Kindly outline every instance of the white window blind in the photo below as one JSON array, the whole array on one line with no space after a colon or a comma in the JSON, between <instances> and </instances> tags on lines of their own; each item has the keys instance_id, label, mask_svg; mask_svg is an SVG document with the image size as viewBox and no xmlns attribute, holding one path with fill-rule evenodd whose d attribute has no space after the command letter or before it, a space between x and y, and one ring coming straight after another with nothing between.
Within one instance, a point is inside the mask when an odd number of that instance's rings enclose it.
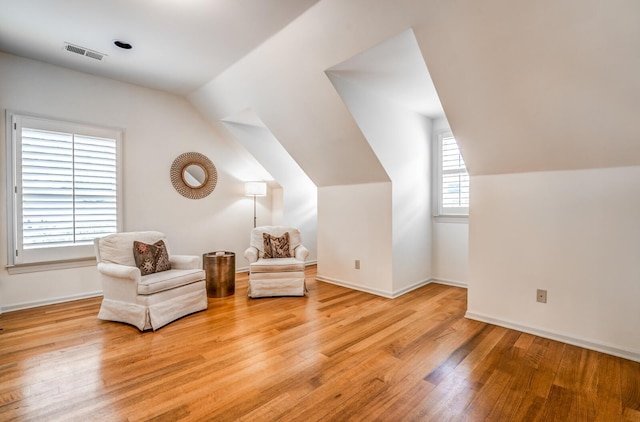
<instances>
[{"instance_id":1,"label":"white window blind","mask_svg":"<svg viewBox=\"0 0 640 422\"><path fill-rule=\"evenodd\" d=\"M450 134L445 134L440 137L439 159L439 196L438 200L439 204L438 211L438 215L464 215L468 214L469 202L469 176L462 156L455 138Z\"/></svg>"},{"instance_id":2,"label":"white window blind","mask_svg":"<svg viewBox=\"0 0 640 422\"><path fill-rule=\"evenodd\" d=\"M95 128L14 115L13 123L14 137L15 168L13 172L14 188L13 230L15 242L13 264L57 261L93 256L92 243L94 238L117 232L119 225L119 208L118 146L120 139L120 131Z\"/></svg>"},{"instance_id":3,"label":"white window blind","mask_svg":"<svg viewBox=\"0 0 640 422\"><path fill-rule=\"evenodd\" d=\"M115 232L117 227L116 190L116 139L93 138L69 133L58 133L22 128L22 184L23 244L25 249L44 247L66 246L76 244L90 244L94 238Z\"/></svg>"}]
</instances>

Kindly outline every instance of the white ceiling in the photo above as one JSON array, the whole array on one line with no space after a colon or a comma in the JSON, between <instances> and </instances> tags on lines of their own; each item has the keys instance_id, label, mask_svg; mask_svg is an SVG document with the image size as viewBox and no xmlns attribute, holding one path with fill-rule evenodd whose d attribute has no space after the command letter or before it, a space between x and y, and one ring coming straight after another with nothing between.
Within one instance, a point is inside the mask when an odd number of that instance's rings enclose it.
<instances>
[{"instance_id":1,"label":"white ceiling","mask_svg":"<svg viewBox=\"0 0 640 422\"><path fill-rule=\"evenodd\" d=\"M439 118L444 116L444 111L412 30L409 29L375 46L370 48L347 60L328 69L327 73L340 76L361 85L383 97L400 104L409 109L431 118Z\"/></svg>"},{"instance_id":2,"label":"white ceiling","mask_svg":"<svg viewBox=\"0 0 640 422\"><path fill-rule=\"evenodd\" d=\"M380 77L388 72L402 71L409 88L418 86L409 79L404 59L394 56L386 62L371 58L371 47L380 45L411 28L456 139L460 142L470 174L477 175L640 165L640 77L640 2L635 0L588 1L576 0L523 2L462 0L452 1L393 0L0 0L0 50L108 77L184 94L213 123L250 107L318 187L387 181L387 176L326 74L327 68L344 74L354 71L391 97L401 80ZM103 63L63 51L65 40L109 55ZM135 45L132 51L117 50L111 43L119 37ZM389 55L403 49L401 44L391 49Z\"/></svg>"},{"instance_id":3,"label":"white ceiling","mask_svg":"<svg viewBox=\"0 0 640 422\"><path fill-rule=\"evenodd\" d=\"M179 94L187 94L211 80L276 33L319 0L62 0L0 0L0 50L10 53L97 75ZM100 61L63 50L65 43L71 43L106 55L105 59ZM130 51L121 49L112 44L115 39L123 40L134 45Z\"/></svg>"}]
</instances>

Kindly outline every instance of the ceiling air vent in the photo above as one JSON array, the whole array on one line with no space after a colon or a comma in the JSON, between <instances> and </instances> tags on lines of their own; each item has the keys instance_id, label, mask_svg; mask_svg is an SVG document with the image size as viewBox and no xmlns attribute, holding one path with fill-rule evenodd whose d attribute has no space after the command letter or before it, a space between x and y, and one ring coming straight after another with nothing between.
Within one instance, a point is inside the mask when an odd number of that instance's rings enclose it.
<instances>
[{"instance_id":1,"label":"ceiling air vent","mask_svg":"<svg viewBox=\"0 0 640 422\"><path fill-rule=\"evenodd\" d=\"M67 51L94 59L101 61L107 55L105 54L94 51L75 45L69 43L65 43L64 49Z\"/></svg>"}]
</instances>

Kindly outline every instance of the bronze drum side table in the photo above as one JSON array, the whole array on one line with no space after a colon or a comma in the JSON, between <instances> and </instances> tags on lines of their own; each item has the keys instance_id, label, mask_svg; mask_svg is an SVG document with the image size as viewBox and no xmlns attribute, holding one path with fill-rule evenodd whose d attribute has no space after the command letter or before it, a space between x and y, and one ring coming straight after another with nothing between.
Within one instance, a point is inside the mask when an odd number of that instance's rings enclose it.
<instances>
[{"instance_id":1,"label":"bronze drum side table","mask_svg":"<svg viewBox=\"0 0 640 422\"><path fill-rule=\"evenodd\" d=\"M218 298L233 295L235 291L235 253L226 251L217 251L203 254L203 268L206 273L206 284L207 296L211 298Z\"/></svg>"}]
</instances>

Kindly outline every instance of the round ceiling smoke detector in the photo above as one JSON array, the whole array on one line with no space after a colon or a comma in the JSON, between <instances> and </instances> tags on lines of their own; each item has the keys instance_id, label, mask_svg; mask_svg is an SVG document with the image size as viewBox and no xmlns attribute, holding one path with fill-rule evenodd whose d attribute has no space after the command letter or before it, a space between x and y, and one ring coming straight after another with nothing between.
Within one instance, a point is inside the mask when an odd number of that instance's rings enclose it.
<instances>
[{"instance_id":1,"label":"round ceiling smoke detector","mask_svg":"<svg viewBox=\"0 0 640 422\"><path fill-rule=\"evenodd\" d=\"M118 40L115 40L114 43L117 47L128 50L131 49L132 49L132 45L126 42Z\"/></svg>"}]
</instances>

